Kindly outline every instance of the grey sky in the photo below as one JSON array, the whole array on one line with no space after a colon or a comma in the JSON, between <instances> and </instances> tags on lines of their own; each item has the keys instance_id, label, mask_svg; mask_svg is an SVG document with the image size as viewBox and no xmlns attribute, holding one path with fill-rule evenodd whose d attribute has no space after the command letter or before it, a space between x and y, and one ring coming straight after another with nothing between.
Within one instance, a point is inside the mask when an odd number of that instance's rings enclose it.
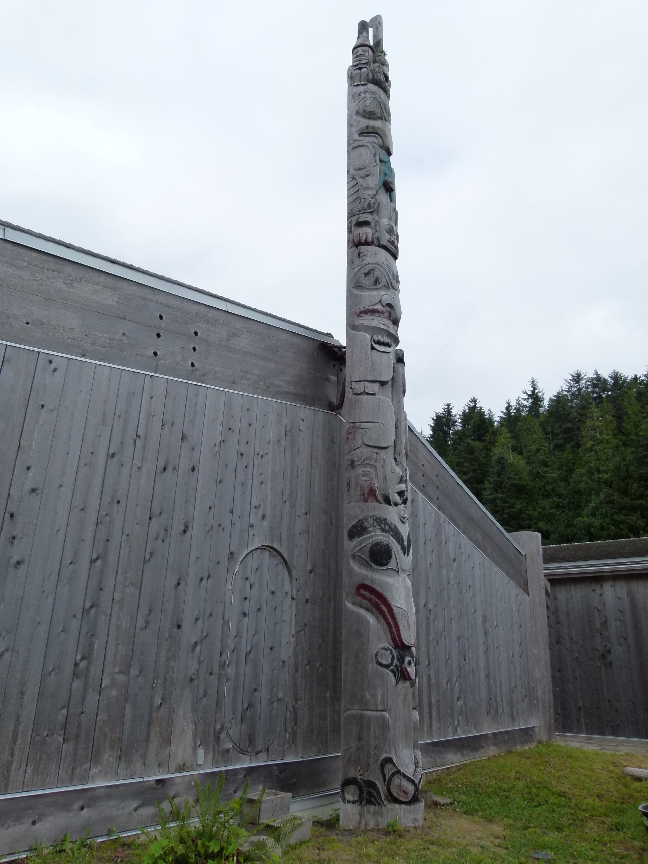
<instances>
[{"instance_id":1,"label":"grey sky","mask_svg":"<svg viewBox=\"0 0 648 864\"><path fill-rule=\"evenodd\" d=\"M379 7L356 2L198 2L0 2L0 214L2 218L333 333L344 341L346 72L358 19L382 13L391 72L394 149L401 237L402 343L407 359L407 412L419 429L446 400L460 408L472 394L496 412L534 376L551 393L572 370L644 372L647 364L648 269L648 3L625 0L520 0L509 2L383 0Z\"/></svg>"}]
</instances>

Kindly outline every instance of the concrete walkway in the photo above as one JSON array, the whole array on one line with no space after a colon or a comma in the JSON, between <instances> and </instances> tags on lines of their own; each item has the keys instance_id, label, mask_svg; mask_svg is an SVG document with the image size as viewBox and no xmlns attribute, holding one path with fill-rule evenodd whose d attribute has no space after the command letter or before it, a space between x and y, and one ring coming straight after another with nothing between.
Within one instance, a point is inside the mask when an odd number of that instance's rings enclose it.
<instances>
[{"instance_id":1,"label":"concrete walkway","mask_svg":"<svg viewBox=\"0 0 648 864\"><path fill-rule=\"evenodd\" d=\"M614 753L631 753L648 756L648 739L624 738L618 737L596 736L556 733L555 738L556 743L564 744L570 746L593 750L599 750Z\"/></svg>"}]
</instances>

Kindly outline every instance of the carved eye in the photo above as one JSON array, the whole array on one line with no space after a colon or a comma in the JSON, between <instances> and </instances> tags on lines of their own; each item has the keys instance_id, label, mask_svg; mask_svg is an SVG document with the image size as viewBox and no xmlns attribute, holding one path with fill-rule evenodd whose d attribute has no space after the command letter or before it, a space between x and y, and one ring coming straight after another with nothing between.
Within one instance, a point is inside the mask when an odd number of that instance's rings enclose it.
<instances>
[{"instance_id":1,"label":"carved eye","mask_svg":"<svg viewBox=\"0 0 648 864\"><path fill-rule=\"evenodd\" d=\"M370 266L363 270L360 275L356 280L353 287L362 290L376 290L380 288L389 288L389 284L385 275L378 267Z\"/></svg>"},{"instance_id":2,"label":"carved eye","mask_svg":"<svg viewBox=\"0 0 648 864\"><path fill-rule=\"evenodd\" d=\"M364 565L371 569L388 570L392 570L398 573L398 560L396 552L390 541L381 537L373 539L367 541L355 551L354 557L361 559Z\"/></svg>"},{"instance_id":3,"label":"carved eye","mask_svg":"<svg viewBox=\"0 0 648 864\"><path fill-rule=\"evenodd\" d=\"M375 120L382 120L384 116L384 112L380 103L377 99L371 96L368 96L360 102L357 112L358 116L368 119Z\"/></svg>"}]
</instances>

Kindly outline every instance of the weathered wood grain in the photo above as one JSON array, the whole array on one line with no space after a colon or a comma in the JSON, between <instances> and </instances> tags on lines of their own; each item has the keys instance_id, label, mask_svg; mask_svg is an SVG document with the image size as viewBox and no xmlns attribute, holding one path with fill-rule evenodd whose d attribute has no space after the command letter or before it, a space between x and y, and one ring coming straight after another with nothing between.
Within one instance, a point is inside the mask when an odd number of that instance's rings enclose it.
<instances>
[{"instance_id":1,"label":"weathered wood grain","mask_svg":"<svg viewBox=\"0 0 648 864\"><path fill-rule=\"evenodd\" d=\"M233 418L231 412L225 413L227 398L224 392L208 391L206 400L204 429L201 447L190 557L186 578L186 588L174 698L170 749L164 754L151 753L150 760L154 759L163 773L166 760L167 770L180 770L178 766L195 764L197 749L197 721L199 717L199 671L208 664L208 656L201 662L204 620L208 613L214 614L214 597L210 595L210 608L206 601L207 589L215 584L210 574L210 557L214 534L222 531L221 524L215 521L218 501L227 503L222 492L223 477L227 475L227 465L233 472L240 419L240 397L234 398L239 411ZM205 689L209 693L215 696L213 684L209 683ZM221 619L224 595L221 604Z\"/></svg>"},{"instance_id":2,"label":"weathered wood grain","mask_svg":"<svg viewBox=\"0 0 648 864\"><path fill-rule=\"evenodd\" d=\"M128 673L128 688L125 702L118 774L122 778L143 775L146 746L149 727L154 674L164 591L164 577L167 567L179 466L188 385L177 382L168 382L159 442L144 555L137 599L137 614Z\"/></svg>"},{"instance_id":3,"label":"weathered wood grain","mask_svg":"<svg viewBox=\"0 0 648 864\"><path fill-rule=\"evenodd\" d=\"M0 450L0 532L6 518L12 519L16 516L9 516L6 506L15 466L29 402L29 396L34 378L38 354L0 344L0 352L2 356L2 367L0 371L0 437L2 444Z\"/></svg>"},{"instance_id":4,"label":"weathered wood grain","mask_svg":"<svg viewBox=\"0 0 648 864\"><path fill-rule=\"evenodd\" d=\"M531 746L537 741L537 727L531 726L522 728L498 730L467 736L460 736L432 741L421 742L424 770L430 771L443 766L455 764L477 758L482 758L515 749Z\"/></svg>"},{"instance_id":5,"label":"weathered wood grain","mask_svg":"<svg viewBox=\"0 0 648 864\"><path fill-rule=\"evenodd\" d=\"M54 358L21 349L6 350L0 383L11 353L33 364L15 368L27 383L16 403L22 414L23 442L14 460L9 495L27 556L39 518L40 501L29 501L30 454L38 453L39 490L56 475L64 476L67 500L57 518L66 522L47 547L58 561L57 576L41 599L47 619L28 715L22 763L6 788L64 785L234 763L336 752L339 745L341 647L340 628L341 606L339 512L342 420L331 414L77 361ZM413 590L418 611L419 705L421 736L425 741L502 730L524 719L528 670L523 618L527 596L418 491L412 488ZM238 616L229 585L239 562L250 567L254 591L243 595L248 615ZM238 617L244 617L246 632L228 669L228 650ZM226 693L238 697L239 738L234 742ZM23 587L11 598L4 581L1 596L20 608ZM5 627L0 634L12 646L14 635ZM38 581L30 582L29 595L39 595ZM0 543L13 545L3 528ZM86 391L74 384L87 376Z\"/></svg>"},{"instance_id":6,"label":"weathered wood grain","mask_svg":"<svg viewBox=\"0 0 648 864\"><path fill-rule=\"evenodd\" d=\"M511 653L511 622L509 598L507 595L505 582L498 573L495 581L496 589L494 601L499 623L498 632L500 639L500 653L498 666L501 671L500 677L501 683L502 708L501 715L503 728L511 728L514 724L513 717L511 688L512 684Z\"/></svg>"},{"instance_id":7,"label":"weathered wood grain","mask_svg":"<svg viewBox=\"0 0 648 864\"><path fill-rule=\"evenodd\" d=\"M268 573L265 629L262 666L257 701L256 735L251 735L248 749L252 752L264 752L270 759L273 752L283 749L285 737L286 693L288 682L288 663L290 647L290 632L292 605L292 596L290 576L283 560L273 551L262 550L268 561Z\"/></svg>"},{"instance_id":8,"label":"weathered wood grain","mask_svg":"<svg viewBox=\"0 0 648 864\"><path fill-rule=\"evenodd\" d=\"M472 735L483 729L490 728L489 717L488 668L488 657L486 653L487 637L484 608L485 604L484 577L484 566L483 557L476 548L473 552L475 587L475 610L474 633L476 645L475 654L472 658L476 676L476 704L477 708L473 721Z\"/></svg>"},{"instance_id":9,"label":"weathered wood grain","mask_svg":"<svg viewBox=\"0 0 648 864\"><path fill-rule=\"evenodd\" d=\"M421 740L446 739L537 724L537 713L529 698L530 689L528 596L490 561L414 488L411 492L411 527L413 538L412 578L417 612L417 651L419 658L419 701Z\"/></svg>"},{"instance_id":10,"label":"weathered wood grain","mask_svg":"<svg viewBox=\"0 0 648 864\"><path fill-rule=\"evenodd\" d=\"M523 555L509 539L506 534L472 497L433 450L423 442L416 431L410 426L408 463L411 484L508 577L526 592L526 572Z\"/></svg>"},{"instance_id":11,"label":"weathered wood grain","mask_svg":"<svg viewBox=\"0 0 648 864\"><path fill-rule=\"evenodd\" d=\"M612 685L613 683L614 705L610 713L612 734L616 737L624 737L626 722L634 728L638 726L634 711L635 692L631 667L632 663L629 650L628 627L624 600L625 586L622 582L615 580L606 580L603 584L603 589L609 626L609 633L611 656L615 658L615 663L608 662L605 666L606 670L613 674Z\"/></svg>"},{"instance_id":12,"label":"weathered wood grain","mask_svg":"<svg viewBox=\"0 0 648 864\"><path fill-rule=\"evenodd\" d=\"M564 672L565 664L563 656L564 651L563 636L564 628L560 619L560 607L556 593L552 590L550 600L549 627L550 653L552 684L554 707L554 725L557 733L562 730L564 721L563 701L565 692Z\"/></svg>"},{"instance_id":13,"label":"weathered wood grain","mask_svg":"<svg viewBox=\"0 0 648 864\"><path fill-rule=\"evenodd\" d=\"M297 608L296 599L297 583L300 572L299 556L295 543L297 522L295 506L299 463L299 450L301 419L301 409L296 406L288 405L285 410L285 434L280 517L280 538L279 547L288 557L291 570L291 616L287 638L282 647L282 660L285 660L288 671L285 694L286 708L284 735L283 741L277 743L276 758L288 758L298 753L295 743L295 732L297 725L297 704L299 696L299 686L296 670L298 662L296 623ZM341 611L333 617L339 622L341 615ZM339 737L339 710L336 715L338 719L337 726ZM343 421L338 420L339 427Z\"/></svg>"},{"instance_id":14,"label":"weathered wood grain","mask_svg":"<svg viewBox=\"0 0 648 864\"><path fill-rule=\"evenodd\" d=\"M24 575L27 571L34 542L35 533L47 468L68 361L59 362L45 356L39 356L32 389L34 396L29 402L5 511L7 515L0 534L0 571L3 575L0 599L0 711L4 705L4 697L19 613L26 582Z\"/></svg>"},{"instance_id":15,"label":"weathered wood grain","mask_svg":"<svg viewBox=\"0 0 648 864\"><path fill-rule=\"evenodd\" d=\"M258 692L258 683L263 657L264 632L267 578L267 555L260 550L251 551L241 559L232 584L231 620L227 667L225 713L228 735L235 749L242 755L258 757L269 745L269 740L260 741L255 729L251 728L260 707L254 697Z\"/></svg>"},{"instance_id":16,"label":"weathered wood grain","mask_svg":"<svg viewBox=\"0 0 648 864\"><path fill-rule=\"evenodd\" d=\"M429 642L428 629L428 623L429 609L427 603L427 594L423 586L427 586L427 568L412 565L412 591L414 605L417 611L416 624L416 637L417 645ZM417 502L410 498L409 505L409 522L412 541L412 561L421 555L421 547L425 541L421 526L420 514L417 506ZM419 687L422 674L429 677L429 653L422 664L420 656L417 671L417 690ZM419 731L425 720L421 715L421 711L428 708L427 704L417 706L419 717Z\"/></svg>"},{"instance_id":17,"label":"weathered wood grain","mask_svg":"<svg viewBox=\"0 0 648 864\"><path fill-rule=\"evenodd\" d=\"M295 625L293 673L295 677L294 707L292 719L294 732L291 736L296 753L307 753L311 742L308 728L309 704L308 677L311 673L312 657L310 653L310 585L307 577L309 566L309 541L312 473L312 436L313 420L312 413L302 409L299 413L299 432L296 482L294 495L295 523L294 546L295 602Z\"/></svg>"},{"instance_id":18,"label":"weathered wood grain","mask_svg":"<svg viewBox=\"0 0 648 864\"><path fill-rule=\"evenodd\" d=\"M640 591L642 580L632 579L625 581L620 587L621 601L627 623L627 658L630 670L630 683L631 691L629 695L631 704L630 724L624 724L624 728L632 728L638 733L638 737L648 738L648 686L646 671L648 660L648 648L645 637L645 625L638 629L637 622L644 613L643 622L648 616L648 594L645 590L645 580L643 580L644 592ZM635 588L639 588L637 600L633 596Z\"/></svg>"},{"instance_id":19,"label":"weathered wood grain","mask_svg":"<svg viewBox=\"0 0 648 864\"><path fill-rule=\"evenodd\" d=\"M100 689L125 517L145 381L145 376L129 372L120 372L118 393L93 543L71 686L57 786L81 784L88 782Z\"/></svg>"},{"instance_id":20,"label":"weathered wood grain","mask_svg":"<svg viewBox=\"0 0 648 864\"><path fill-rule=\"evenodd\" d=\"M230 634L234 633L236 638L228 643L225 687L217 693L223 693L225 704L225 733L229 742L229 747L223 739L224 747L220 754L224 764L239 764L246 761L235 740L236 728L231 726L242 713L243 690L242 685L246 660L249 619L250 593L249 587L251 576L246 564L242 574L241 593L235 592L231 582L231 598L228 604L231 610L229 614ZM227 568L228 583L250 547L250 527L257 410L259 406L257 401L245 396L242 405L232 512L232 518ZM236 596L241 600L241 606L234 607Z\"/></svg>"},{"instance_id":21,"label":"weathered wood grain","mask_svg":"<svg viewBox=\"0 0 648 864\"><path fill-rule=\"evenodd\" d=\"M17 621L0 720L0 739L4 742L9 758L2 764L1 788L20 789L23 784L55 593L88 407L95 370L88 364L68 364L52 437L53 444L42 453L34 453L34 474L30 476L31 481L40 474L42 482L38 514L33 530L32 551L24 573L25 585ZM44 471L38 469L39 457L48 464Z\"/></svg>"},{"instance_id":22,"label":"weathered wood grain","mask_svg":"<svg viewBox=\"0 0 648 864\"><path fill-rule=\"evenodd\" d=\"M620 712L618 679L622 673L622 668L612 668L611 658L615 652L617 642L615 621L616 603L613 595L613 586L608 582L589 580L572 584L572 601L579 612L578 652L577 659L582 685L581 696L583 715L583 726L585 734L596 734L595 730L606 729L608 734L617 736L620 725ZM586 632L590 638L582 638Z\"/></svg>"},{"instance_id":23,"label":"weathered wood grain","mask_svg":"<svg viewBox=\"0 0 648 864\"><path fill-rule=\"evenodd\" d=\"M169 544L154 674L152 683L151 712L147 732L145 771L148 775L168 771L168 757L171 741L173 703L178 667L182 626L195 513L197 504L197 488L200 471L201 446L205 429L207 390L194 387L188 389L182 433L177 485Z\"/></svg>"},{"instance_id":24,"label":"weathered wood grain","mask_svg":"<svg viewBox=\"0 0 648 864\"><path fill-rule=\"evenodd\" d=\"M98 782L117 777L127 694L140 591L149 526L149 521L167 386L167 380L155 377L146 377L140 412L134 459L129 489L107 641L90 769L90 782Z\"/></svg>"},{"instance_id":25,"label":"weathered wood grain","mask_svg":"<svg viewBox=\"0 0 648 864\"><path fill-rule=\"evenodd\" d=\"M246 672L245 689L252 693L251 708L247 730L247 750L270 758L283 748L285 733L286 687L288 670L285 661L282 666L282 648L286 635L289 640L292 605L292 591L289 573L281 556L283 552L280 547L280 521L275 513L275 502L281 500L285 443L285 406L268 404L268 410L257 414L257 430L253 487L253 501L251 527L254 531L254 541L257 546L263 543L271 545L273 551L260 549L256 555L262 556L261 574L265 580L265 586L261 585L265 606L261 647L253 645L253 651L261 655L258 669L254 671L254 664L250 665L251 676Z\"/></svg>"},{"instance_id":26,"label":"weathered wood grain","mask_svg":"<svg viewBox=\"0 0 648 864\"><path fill-rule=\"evenodd\" d=\"M451 559L449 538L453 527L445 520L440 520L440 547L442 551L442 568L441 572L442 590L440 612L442 611L443 619L441 623L442 632L441 671L441 705L442 729L433 737L454 737L454 706L452 697L454 677L454 653L452 649L453 601L453 589L454 575Z\"/></svg>"},{"instance_id":27,"label":"weathered wood grain","mask_svg":"<svg viewBox=\"0 0 648 864\"><path fill-rule=\"evenodd\" d=\"M308 673L302 683L304 714L312 719L305 727L308 738L305 753L309 755L318 755L326 739L326 718L323 710L328 700L324 669L328 662L329 635L324 616L314 615L309 608L328 609L326 559L327 554L326 541L326 486L325 473L328 467L326 463L326 440L324 424L314 422L311 434L309 512L309 527L307 552L308 562L307 570L299 575L304 589L304 610L309 625L304 632L306 638L304 646L308 659Z\"/></svg>"},{"instance_id":28,"label":"weathered wood grain","mask_svg":"<svg viewBox=\"0 0 648 864\"><path fill-rule=\"evenodd\" d=\"M60 568L56 584L52 615L30 746L24 789L47 788L56 785L66 723L74 667L96 526L121 373L107 367L96 367L75 482Z\"/></svg>"},{"instance_id":29,"label":"weathered wood grain","mask_svg":"<svg viewBox=\"0 0 648 864\"><path fill-rule=\"evenodd\" d=\"M587 672L583 659L586 655L586 651L577 634L586 632L587 626L582 599L582 586L572 585L570 615L573 620L573 625L570 655L571 681L572 691L574 695L576 720L578 731L585 733L586 729L586 720L585 707L589 695L587 680Z\"/></svg>"},{"instance_id":30,"label":"weathered wood grain","mask_svg":"<svg viewBox=\"0 0 648 864\"><path fill-rule=\"evenodd\" d=\"M287 474L285 462L291 458L287 451L289 437L288 430L288 406L274 403L271 414L271 459L268 475L266 538L285 558L287 566L275 556L274 566L277 580L280 572L284 590L289 591L280 606L281 620L277 617L274 622L275 632L278 638L272 650L273 656L268 664L264 663L263 691L272 693L267 712L260 716L259 723L268 739L272 738L267 753L269 759L280 759L284 757L286 744L286 730L290 685L290 669L292 622L294 609L293 596L293 575L290 571L290 548L286 545L282 531L285 522L284 511L290 509L291 492L284 485ZM271 730L275 729L276 733L272 736L265 731L266 726Z\"/></svg>"},{"instance_id":31,"label":"weathered wood grain","mask_svg":"<svg viewBox=\"0 0 648 864\"><path fill-rule=\"evenodd\" d=\"M5 313L0 324L0 339L208 384L327 409L336 398L339 362L319 347L317 340L208 306L41 252L7 242L0 244L0 303Z\"/></svg>"},{"instance_id":32,"label":"weathered wood grain","mask_svg":"<svg viewBox=\"0 0 648 864\"><path fill-rule=\"evenodd\" d=\"M241 590L247 595L247 609L242 613L246 616L247 632L244 648L244 666L240 680L227 682L230 699L234 688L241 693L240 715L231 717L230 734L233 741L243 753L255 758L267 753L273 737L271 729L259 729L262 706L262 681L266 642L271 649L276 643L277 633L269 628L275 623L272 613L272 588L278 587L270 581L271 557L268 551L259 547L268 542L267 526L272 445L272 406L267 402L258 404L255 421L254 455L252 469L249 527L247 541L247 552L240 565L233 585L232 630L238 625L242 607L237 610L236 595ZM264 693L266 699L272 700L274 693ZM230 653L234 646L230 640ZM247 579L247 588L242 587Z\"/></svg>"},{"instance_id":33,"label":"weathered wood grain","mask_svg":"<svg viewBox=\"0 0 648 864\"><path fill-rule=\"evenodd\" d=\"M645 622L648 618L648 581L642 576L607 573L599 577L591 574L586 578L577 575L573 578L564 577L551 582L550 650L556 727L561 733L636 738L644 738L648 733L648 686L645 672L648 656Z\"/></svg>"},{"instance_id":34,"label":"weathered wood grain","mask_svg":"<svg viewBox=\"0 0 648 864\"><path fill-rule=\"evenodd\" d=\"M229 631L230 581L239 558L232 550L235 531L241 528L235 520L234 504L237 484L243 481L244 471L239 472L240 460L251 463L252 454L245 451L244 442L251 432L250 421L251 400L228 393L226 401L226 412L223 427L223 438L217 484L214 526L211 548L210 569L200 650L200 661L197 669L199 701L196 716L196 747L204 748L206 765L226 764L220 755L222 750L228 754L232 746L225 727L225 680ZM249 504L244 527L247 533L249 517Z\"/></svg>"},{"instance_id":35,"label":"weathered wood grain","mask_svg":"<svg viewBox=\"0 0 648 864\"><path fill-rule=\"evenodd\" d=\"M639 737L648 738L648 677L645 672L648 667L648 641L646 637L646 620L648 620L648 583L647 579L631 578L626 581L625 587L628 600L629 618L629 628L632 633L633 642L630 657L634 670L634 680L637 688L636 696L639 714L643 721L634 728L632 737Z\"/></svg>"},{"instance_id":36,"label":"weathered wood grain","mask_svg":"<svg viewBox=\"0 0 648 864\"><path fill-rule=\"evenodd\" d=\"M457 571L462 577L456 580L457 592L456 633L455 640L457 659L457 674L455 696L456 713L455 734L464 736L468 731L469 722L467 716L471 685L471 679L467 656L468 652L466 631L468 627L474 625L474 620L470 614L467 594L471 575L466 559L469 547L455 534L456 546L454 562Z\"/></svg>"},{"instance_id":37,"label":"weathered wood grain","mask_svg":"<svg viewBox=\"0 0 648 864\"><path fill-rule=\"evenodd\" d=\"M582 717L582 706L579 712L580 698L580 689L577 685L575 667L578 661L577 649L574 643L574 612L571 596L567 596L563 605L562 611L565 621L565 652L564 656L567 685L570 697L565 706L567 710L567 722L570 728L579 732L583 732ZM571 594L571 585L568 584L567 590L569 595Z\"/></svg>"},{"instance_id":38,"label":"weathered wood grain","mask_svg":"<svg viewBox=\"0 0 648 864\"><path fill-rule=\"evenodd\" d=\"M338 577L343 549L342 510L334 504L341 499L344 489L340 481L342 452L341 447L343 427L336 417L328 416L326 420L327 432L326 449L323 461L325 469L325 485L322 505L326 522L327 533L322 552L322 562L325 566L322 578L327 591L327 608L330 610L323 624L328 651L324 666L328 702L326 752L335 752L340 749L340 728L336 720L341 711L341 690L340 686L342 665L342 621L336 612L342 608L343 599L342 584Z\"/></svg>"}]
</instances>

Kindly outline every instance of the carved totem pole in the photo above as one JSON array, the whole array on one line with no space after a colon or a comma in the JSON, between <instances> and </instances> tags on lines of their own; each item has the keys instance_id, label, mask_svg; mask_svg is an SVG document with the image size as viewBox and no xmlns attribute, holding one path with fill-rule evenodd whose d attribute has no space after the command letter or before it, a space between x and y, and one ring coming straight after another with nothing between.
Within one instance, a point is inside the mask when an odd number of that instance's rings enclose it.
<instances>
[{"instance_id":1,"label":"carved totem pole","mask_svg":"<svg viewBox=\"0 0 648 864\"><path fill-rule=\"evenodd\" d=\"M421 824L424 810L419 797L422 767L418 748L418 715L416 707L416 625L410 577L411 547L408 519L407 423L404 408L405 378L403 352L397 348L400 316L399 279L396 264L398 241L395 178L390 159L392 152L389 69L383 47L381 16L360 22L348 75L348 225L346 385L344 414L346 422L344 469L345 481L341 827L383 825L397 817L403 826Z\"/></svg>"}]
</instances>

